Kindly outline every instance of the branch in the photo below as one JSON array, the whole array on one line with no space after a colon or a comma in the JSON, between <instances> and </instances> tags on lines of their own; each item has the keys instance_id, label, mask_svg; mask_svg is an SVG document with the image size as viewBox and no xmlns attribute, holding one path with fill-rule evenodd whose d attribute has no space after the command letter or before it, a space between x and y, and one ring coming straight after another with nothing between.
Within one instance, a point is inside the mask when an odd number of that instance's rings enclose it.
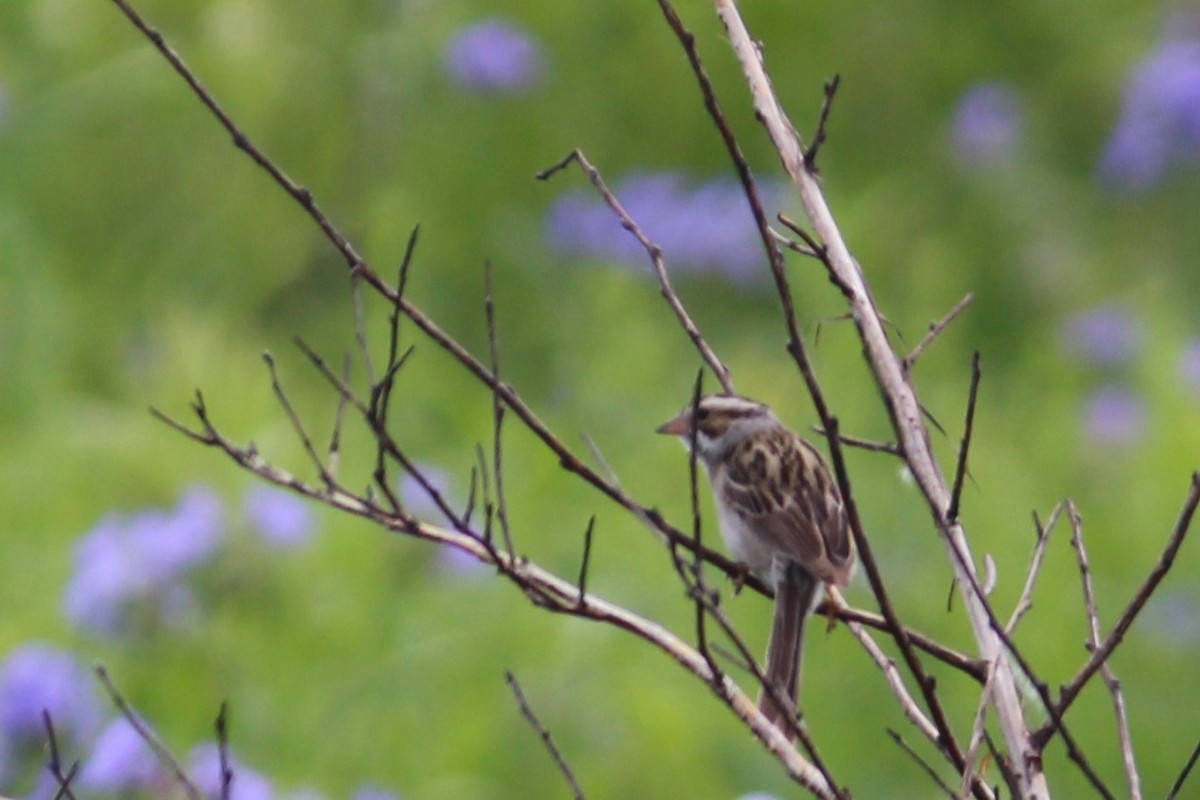
<instances>
[{"instance_id":1,"label":"branch","mask_svg":"<svg viewBox=\"0 0 1200 800\"><path fill-rule=\"evenodd\" d=\"M1109 664L1105 663L1100 668L1100 672L1111 693L1116 719L1118 736L1129 792L1130 800L1141 800L1142 796L1140 781L1133 749L1131 733L1122 690L1118 681ZM1089 562L1083 539L1082 520L1073 502L1068 502L1067 507L1072 533L1071 544L1076 554L1081 578L1085 612L1088 622L1088 648L1093 649L1099 645L1100 635L1099 614L1093 587Z\"/></svg>"},{"instance_id":2,"label":"branch","mask_svg":"<svg viewBox=\"0 0 1200 800\"><path fill-rule=\"evenodd\" d=\"M1120 643L1140 611L1169 571L1187 533L1200 500L1200 471L1192 474L1190 490L1178 519L1158 561L1119 618L1112 630L1068 684L1061 689L1055 711L1061 716L1071 706L1085 685L1096 673ZM1052 723L1048 723L1033 734L1033 740L1040 748L1053 733Z\"/></svg>"},{"instance_id":3,"label":"branch","mask_svg":"<svg viewBox=\"0 0 1200 800\"><path fill-rule=\"evenodd\" d=\"M59 746L50 713L47 709L42 709L42 718L47 737L49 751L49 760L47 766L56 783L56 790L52 800L60 800L64 798L68 800L75 800L75 796L70 784L77 773L79 766L79 761L74 761L67 770L63 770Z\"/></svg>"},{"instance_id":4,"label":"branch","mask_svg":"<svg viewBox=\"0 0 1200 800\"><path fill-rule=\"evenodd\" d=\"M106 668L98 663L92 668L104 689L118 710L137 734L150 748L161 763L169 769L173 777L189 800L205 800L202 794L192 782L179 762L132 708L111 679Z\"/></svg>"},{"instance_id":5,"label":"branch","mask_svg":"<svg viewBox=\"0 0 1200 800\"><path fill-rule=\"evenodd\" d=\"M618 219L624 229L631 233L647 253L660 285L660 293L671 308L680 324L703 360L717 378L724 392L732 394L734 390L729 370L717 356L688 313L671 284L666 268L662 251L645 233L629 214L606 184L599 172L586 158L580 149L575 149L562 160L537 174L537 179L545 181L574 162L577 164Z\"/></svg>"},{"instance_id":6,"label":"branch","mask_svg":"<svg viewBox=\"0 0 1200 800\"><path fill-rule=\"evenodd\" d=\"M806 167L801 143L772 89L764 69L760 50L748 33L733 0L714 0L718 16L725 26L730 42L746 76L758 118L762 121L799 196L817 237L824 244L831 276L844 293L852 311L869 362L910 469L928 503L948 548L959 555L951 560L981 657L990 663L1001 655L1001 645L984 610L985 600L976 596L969 584L975 570L962 525L947 519L946 511L950 506L950 492L931 449L915 390L907 381L903 365L892 349L862 272L850 253L816 180ZM994 688L997 716L1008 749L1012 754L1023 793L1029 798L1048 800L1049 794L1042 764L1027 739L1028 727L1021 704L1019 688L1006 663L999 663Z\"/></svg>"},{"instance_id":7,"label":"branch","mask_svg":"<svg viewBox=\"0 0 1200 800\"><path fill-rule=\"evenodd\" d=\"M540 721L527 700L519 683L511 671L506 670L504 674L506 681L509 685L524 717L540 738L570 788L574 800L584 800L585 796L577 781L571 768L553 740L549 731Z\"/></svg>"},{"instance_id":8,"label":"branch","mask_svg":"<svg viewBox=\"0 0 1200 800\"><path fill-rule=\"evenodd\" d=\"M928 332L904 359L902 363L905 373L910 372L912 367L920 356L946 328L952 322L974 301L975 297L974 293L969 292L940 320L930 324Z\"/></svg>"}]
</instances>

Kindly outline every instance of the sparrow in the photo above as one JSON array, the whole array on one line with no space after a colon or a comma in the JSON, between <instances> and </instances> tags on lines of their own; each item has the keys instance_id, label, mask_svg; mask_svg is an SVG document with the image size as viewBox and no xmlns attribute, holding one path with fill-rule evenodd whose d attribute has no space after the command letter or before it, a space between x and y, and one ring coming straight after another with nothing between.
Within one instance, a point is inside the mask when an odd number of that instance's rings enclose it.
<instances>
[{"instance_id":1,"label":"sparrow","mask_svg":"<svg viewBox=\"0 0 1200 800\"><path fill-rule=\"evenodd\" d=\"M855 552L842 497L824 459L813 446L781 423L769 406L739 395L708 395L656 429L658 433L678 436L688 448L694 438L697 459L705 466L711 486L723 541L734 558L775 590L774 618L764 666L764 688L759 697L759 710L790 739L795 736L786 723L789 714L777 704L765 687L772 686L795 706L798 699L804 626L823 585L847 586L855 565Z\"/></svg>"}]
</instances>

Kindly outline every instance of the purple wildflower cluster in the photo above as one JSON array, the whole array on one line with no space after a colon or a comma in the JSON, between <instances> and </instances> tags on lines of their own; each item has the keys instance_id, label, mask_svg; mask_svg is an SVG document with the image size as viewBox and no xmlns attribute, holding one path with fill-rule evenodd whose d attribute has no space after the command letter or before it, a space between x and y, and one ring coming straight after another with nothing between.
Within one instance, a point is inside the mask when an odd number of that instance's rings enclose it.
<instances>
[{"instance_id":1,"label":"purple wildflower cluster","mask_svg":"<svg viewBox=\"0 0 1200 800\"><path fill-rule=\"evenodd\" d=\"M229 535L225 509L216 494L205 487L188 488L173 509L151 509L129 514L110 513L76 543L74 571L64 595L64 613L71 624L103 638L117 636L139 627L176 623L199 607L189 577L214 561ZM249 527L269 548L282 549L301 547L310 540L316 525L310 509L300 498L277 488L256 486L246 494L244 511Z\"/></svg>"},{"instance_id":2,"label":"purple wildflower cluster","mask_svg":"<svg viewBox=\"0 0 1200 800\"><path fill-rule=\"evenodd\" d=\"M951 124L950 140L952 152L964 167L974 169L991 167L1010 162L1017 153L1025 129L1025 117L1023 105L1017 91L1010 85L998 82L984 82L971 87L959 100Z\"/></svg>"},{"instance_id":3,"label":"purple wildflower cluster","mask_svg":"<svg viewBox=\"0 0 1200 800\"><path fill-rule=\"evenodd\" d=\"M654 243L661 247L669 266L696 272L714 274L742 284L750 283L762 274L762 246L740 184L731 178L699 182L675 172L653 172L632 175L617 182L614 192L626 210ZM551 247L568 256L613 260L637 268L646 268L647 255L632 235L624 229L614 214L594 193L578 190L562 194L549 210L546 235ZM780 193L770 187L764 193L764 203L770 208Z\"/></svg>"},{"instance_id":4,"label":"purple wildflower cluster","mask_svg":"<svg viewBox=\"0 0 1200 800\"><path fill-rule=\"evenodd\" d=\"M226 532L220 499L208 489L194 488L187 491L173 510L153 509L130 515L109 514L75 545L75 569L63 599L66 618L76 626L102 636L122 634L137 616L147 615L155 621L171 621L192 604L191 590L183 580L189 572L209 562L217 551Z\"/></svg>"},{"instance_id":5,"label":"purple wildflower cluster","mask_svg":"<svg viewBox=\"0 0 1200 800\"><path fill-rule=\"evenodd\" d=\"M460 30L447 45L444 56L444 62L447 73L453 82L462 89L487 94L520 94L535 88L543 79L546 62L542 47L533 36L515 24L502 19L493 18L474 23Z\"/></svg>"},{"instance_id":6,"label":"purple wildflower cluster","mask_svg":"<svg viewBox=\"0 0 1200 800\"><path fill-rule=\"evenodd\" d=\"M1062 327L1061 338L1063 349L1069 357L1101 375L1101 381L1089 397L1084 408L1082 422L1090 440L1100 445L1131 445L1141 440L1145 432L1147 415L1144 400L1123 381L1121 373L1135 361L1141 349L1142 332L1140 323L1125 309L1116 305L1100 305L1069 318Z\"/></svg>"},{"instance_id":7,"label":"purple wildflower cluster","mask_svg":"<svg viewBox=\"0 0 1200 800\"><path fill-rule=\"evenodd\" d=\"M1132 69L1125 86L1119 117L1108 139L1099 163L1099 176L1104 184L1120 191L1135 193L1150 189L1173 169L1200 156L1200 42L1195 18L1174 20L1163 40Z\"/></svg>"},{"instance_id":8,"label":"purple wildflower cluster","mask_svg":"<svg viewBox=\"0 0 1200 800\"><path fill-rule=\"evenodd\" d=\"M173 508L109 514L75 543L73 572L63 595L63 611L70 624L94 636L111 638L172 623L201 608L193 587L195 575L214 563L231 537L224 504L213 491L202 486L187 489ZM77 750L86 747L89 753L74 785L92 794L169 796L171 783L132 726L122 717L102 728L103 716L90 674L72 654L35 641L15 648L0 663L0 794L53 797L56 788L43 768L45 737L43 711L49 713L61 745ZM315 520L306 503L294 494L275 488L253 487L244 498L244 526L269 549L291 549L309 543L315 530ZM246 770L239 797L270 797L256 773Z\"/></svg>"}]
</instances>

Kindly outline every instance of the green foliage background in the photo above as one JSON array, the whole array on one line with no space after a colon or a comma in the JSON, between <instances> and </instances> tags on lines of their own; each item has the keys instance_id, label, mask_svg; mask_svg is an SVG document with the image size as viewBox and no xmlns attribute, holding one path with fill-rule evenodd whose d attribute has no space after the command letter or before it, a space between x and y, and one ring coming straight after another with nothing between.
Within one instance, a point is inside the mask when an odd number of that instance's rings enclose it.
<instances>
[{"instance_id":1,"label":"green foliage background","mask_svg":"<svg viewBox=\"0 0 1200 800\"><path fill-rule=\"evenodd\" d=\"M225 431L307 478L311 471L272 395L260 352L273 351L300 410L326 431L335 399L289 343L295 333L335 359L354 341L345 267L302 212L239 153L151 47L103 0L9 0L0 11L0 423L0 654L29 639L48 639L107 665L132 700L181 753L208 733L219 702L230 701L237 752L283 787L313 786L336 798L369 780L413 798L562 797L563 784L510 698L501 673L514 670L592 797L732 797L754 790L796 793L740 726L667 659L616 631L542 614L501 581L452 575L428 547L325 512L318 544L297 556L246 554L212 585L203 626L105 642L69 629L59 609L73 542L108 511L170 505L185 484L208 483L235 505L249 480L214 453L203 452L149 417L148 404L182 417L197 386ZM1129 67L1155 44L1165 11L1153 3L1023 1L995 6L913 1L894 3L747 3L745 13L797 125L811 130L825 77L843 75L822 168L829 199L886 315L910 344L968 290L978 299L916 369L923 400L949 431L937 446L951 464L965 399L970 352L982 351L984 378L964 514L977 552L996 559L1000 609L1017 597L1034 536L1030 515L1070 495L1084 512L1102 608L1111 621L1154 561L1200 459L1199 399L1176 374L1184 343L1200 334L1198 176L1184 172L1144 196L1112 197L1093 175ZM545 245L543 214L559 193L584 184L577 173L542 184L531 177L578 145L610 179L637 169L680 170L710 178L730 170L679 49L652 2L486 3L145 0L141 6L261 148L307 188L377 270L390 275L413 225L422 225L411 296L474 351L483 355L482 263L494 263L504 364L512 382L570 444L589 433L634 495L686 520L686 472L678 448L650 431L684 402L698 363L645 272L561 259ZM509 501L519 547L548 568L574 575L588 516L598 516L591 588L689 635L690 615L665 555L637 523L573 480L513 423L508 442ZM1114 661L1133 711L1133 734L1150 795L1164 794L1197 737L1197 549L1188 544L1166 589ZM841 630L814 638L807 661L807 716L829 764L862 797L930 797L928 781L885 737L906 725L868 660ZM921 503L888 458L855 452L849 457L865 521L906 618L966 649L970 631L946 606L951 573ZM812 424L812 409L782 349L784 334L770 290L681 278L680 291L745 392L773 403L794 426ZM408 330L417 351L398 391L397 434L414 455L451 473L463 497L476 443L489 441L489 399L458 367ZM1104 301L1129 307L1144 326L1141 356L1124 376L1148 405L1146 437L1127 448L1099 447L1085 437L1080 410L1100 377L1055 345L1064 318ZM843 307L817 266L797 260L791 272L822 380L847 432L884 439L886 419L848 324L829 322ZM550 72L538 91L505 99L465 93L446 80L441 51L460 25L496 12L527 26L545 46ZM1015 163L984 173L961 170L946 151L950 115L963 91L984 79L1011 82L1026 98L1027 133ZM1085 657L1077 572L1060 528L1020 641L1055 686ZM774 176L776 163L753 119L733 60L707 3L680 3L758 175ZM1108 699L1092 690L1069 719L1113 786L1122 786ZM766 636L768 602L745 594L729 606L757 642ZM969 730L975 688L943 674L960 732ZM1051 752L1052 786L1067 798L1087 791L1056 745ZM367 474L366 438L357 435L347 468ZM382 335L385 309L373 306L371 326ZM865 584L849 598L870 605Z\"/></svg>"}]
</instances>

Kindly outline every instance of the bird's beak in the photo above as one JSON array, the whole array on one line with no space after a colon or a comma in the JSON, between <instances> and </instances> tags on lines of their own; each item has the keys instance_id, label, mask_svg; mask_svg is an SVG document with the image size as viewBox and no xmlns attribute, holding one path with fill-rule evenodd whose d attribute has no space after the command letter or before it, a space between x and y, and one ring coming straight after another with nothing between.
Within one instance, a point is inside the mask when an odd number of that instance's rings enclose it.
<instances>
[{"instance_id":1,"label":"bird's beak","mask_svg":"<svg viewBox=\"0 0 1200 800\"><path fill-rule=\"evenodd\" d=\"M657 428L655 432L662 434L680 436L684 436L688 434L690 430L690 416L687 409L677 416Z\"/></svg>"}]
</instances>

